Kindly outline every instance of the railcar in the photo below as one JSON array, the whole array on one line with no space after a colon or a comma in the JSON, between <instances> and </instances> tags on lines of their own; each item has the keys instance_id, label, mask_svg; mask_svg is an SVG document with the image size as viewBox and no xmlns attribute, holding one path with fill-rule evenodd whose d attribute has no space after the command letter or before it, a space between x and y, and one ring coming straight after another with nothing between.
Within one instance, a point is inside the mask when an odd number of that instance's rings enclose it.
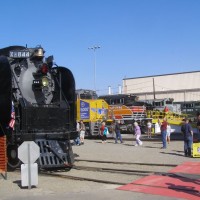
<instances>
[{"instance_id":1,"label":"railcar","mask_svg":"<svg viewBox=\"0 0 200 200\"><path fill-rule=\"evenodd\" d=\"M11 46L0 49L0 135L7 135L7 147L8 167L12 169L17 168L20 164L18 157L18 147L25 141L34 141L40 146L40 156L38 160L39 167L44 169L55 168L60 168L70 166L74 161L73 151L70 143L70 139L74 139L77 135L76 130L75 112L76 110L75 81L72 73L68 68L55 65L53 61L53 56L45 57L45 50L40 46L33 48L29 48L22 46Z\"/></svg>"},{"instance_id":2,"label":"railcar","mask_svg":"<svg viewBox=\"0 0 200 200\"><path fill-rule=\"evenodd\" d=\"M77 106L77 119L78 121L83 120L84 123L86 127L86 136L98 136L99 134L99 130L101 123L103 120L107 120L108 110L108 105L105 100L101 99L98 99L98 95L97 95L96 91L85 89L78 89L77 91L76 89L77 102L76 100Z\"/></svg>"},{"instance_id":3,"label":"railcar","mask_svg":"<svg viewBox=\"0 0 200 200\"><path fill-rule=\"evenodd\" d=\"M133 133L133 124L134 122L138 122L141 128L143 134L146 130L146 128L147 120L151 120L147 117L147 109L152 109L151 105L143 101L139 100L138 96L130 94L117 94L115 95L103 95L98 97L102 99L103 99L107 102L109 106L108 111L108 118L111 120L120 120L122 123L120 127L122 132L127 133Z\"/></svg>"},{"instance_id":4,"label":"railcar","mask_svg":"<svg viewBox=\"0 0 200 200\"><path fill-rule=\"evenodd\" d=\"M177 102L173 103L176 105L180 105L181 109L181 112L187 114L191 116L195 116L199 115L200 111L200 101L186 101L184 102Z\"/></svg>"}]
</instances>

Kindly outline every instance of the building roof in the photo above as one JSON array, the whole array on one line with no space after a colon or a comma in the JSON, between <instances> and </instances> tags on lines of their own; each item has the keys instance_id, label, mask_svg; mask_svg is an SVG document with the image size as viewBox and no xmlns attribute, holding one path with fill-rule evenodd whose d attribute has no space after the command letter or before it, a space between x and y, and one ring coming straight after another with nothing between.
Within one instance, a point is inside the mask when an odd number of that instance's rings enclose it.
<instances>
[{"instance_id":1,"label":"building roof","mask_svg":"<svg viewBox=\"0 0 200 200\"><path fill-rule=\"evenodd\" d=\"M199 73L200 71L188 71L190 72L186 72L172 73L168 74L154 75L145 76L139 77L128 78L124 78L123 80L136 79L142 78L157 77L163 76L174 75L184 74L193 73Z\"/></svg>"}]
</instances>

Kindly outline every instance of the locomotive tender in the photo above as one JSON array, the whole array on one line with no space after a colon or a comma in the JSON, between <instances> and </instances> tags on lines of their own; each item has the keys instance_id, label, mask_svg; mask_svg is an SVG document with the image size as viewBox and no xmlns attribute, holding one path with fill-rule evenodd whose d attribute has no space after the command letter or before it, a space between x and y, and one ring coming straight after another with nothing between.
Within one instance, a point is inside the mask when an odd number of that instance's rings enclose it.
<instances>
[{"instance_id":1,"label":"locomotive tender","mask_svg":"<svg viewBox=\"0 0 200 200\"><path fill-rule=\"evenodd\" d=\"M24 141L34 141L40 146L40 155L38 162L40 168L57 168L69 166L74 162L73 152L71 147L70 140L76 138L75 101L75 81L72 72L67 68L59 66L53 64L53 56L44 57L45 50L40 46L33 48L29 48L22 46L11 46L0 49L0 135L7 135L7 145L8 167L14 169L19 166L20 162L18 158L17 149Z\"/></svg>"}]
</instances>

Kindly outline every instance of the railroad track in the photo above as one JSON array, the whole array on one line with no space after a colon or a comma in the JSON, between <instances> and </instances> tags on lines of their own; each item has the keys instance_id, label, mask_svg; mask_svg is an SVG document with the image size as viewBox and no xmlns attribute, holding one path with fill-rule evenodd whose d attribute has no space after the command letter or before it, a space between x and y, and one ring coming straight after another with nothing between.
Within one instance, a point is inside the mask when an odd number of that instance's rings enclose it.
<instances>
[{"instance_id":1,"label":"railroad track","mask_svg":"<svg viewBox=\"0 0 200 200\"><path fill-rule=\"evenodd\" d=\"M62 178L75 180L82 181L92 181L92 182L108 184L121 185L127 184L142 177L147 176L151 174L157 174L166 176L168 175L173 176L165 171L168 171L171 167L175 167L177 165L157 163L159 164L151 163L142 163L120 162L106 161L92 160L76 159L75 161L75 165L72 166L71 170L67 172L62 170L63 171L41 171L40 173L44 175ZM166 168L165 169L161 171L159 169L162 167ZM142 170L141 166L143 166Z\"/></svg>"},{"instance_id":2,"label":"railroad track","mask_svg":"<svg viewBox=\"0 0 200 200\"><path fill-rule=\"evenodd\" d=\"M94 171L105 172L114 173L127 174L132 175L130 174L135 175L137 175L146 176L147 174L154 173L154 171L150 171L138 170L120 169L109 168L103 167L96 167L80 166L73 166L73 169L79 170Z\"/></svg>"},{"instance_id":3,"label":"railroad track","mask_svg":"<svg viewBox=\"0 0 200 200\"><path fill-rule=\"evenodd\" d=\"M132 162L128 162L112 161L108 161L96 160L80 159L75 159L75 161L80 162L80 161L99 163L106 163L119 164L123 164L134 165L138 165L153 166L164 166L171 167L175 167L178 165L172 164L156 163L146 163Z\"/></svg>"},{"instance_id":4,"label":"railroad track","mask_svg":"<svg viewBox=\"0 0 200 200\"><path fill-rule=\"evenodd\" d=\"M114 181L103 180L91 178L87 178L74 176L61 174L54 174L46 172L41 172L41 174L50 176L62 178L67 179L82 181L90 181L99 183L110 184L119 185L123 185L126 183L122 182L118 182Z\"/></svg>"}]
</instances>

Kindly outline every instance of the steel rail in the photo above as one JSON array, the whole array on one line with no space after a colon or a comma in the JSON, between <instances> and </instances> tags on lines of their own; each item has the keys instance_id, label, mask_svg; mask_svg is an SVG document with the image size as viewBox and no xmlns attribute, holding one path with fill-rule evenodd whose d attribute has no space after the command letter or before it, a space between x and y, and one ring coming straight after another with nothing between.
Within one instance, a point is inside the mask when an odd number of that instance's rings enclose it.
<instances>
[{"instance_id":1,"label":"steel rail","mask_svg":"<svg viewBox=\"0 0 200 200\"><path fill-rule=\"evenodd\" d=\"M145 176L151 174L156 172L154 171L149 171L141 170L137 170L121 169L110 168L98 167L82 166L77 166L75 165L71 168L78 170L94 171L103 172L116 173L125 174L132 175ZM157 173L161 173L163 172L159 172Z\"/></svg>"},{"instance_id":2,"label":"steel rail","mask_svg":"<svg viewBox=\"0 0 200 200\"><path fill-rule=\"evenodd\" d=\"M47 172L39 172L42 174L54 177L64 178L74 180L84 181L88 181L100 183L111 184L118 185L122 185L129 184L124 182L119 182L109 181L96 179L86 178L74 176L69 175L55 174L51 174Z\"/></svg>"},{"instance_id":3,"label":"steel rail","mask_svg":"<svg viewBox=\"0 0 200 200\"><path fill-rule=\"evenodd\" d=\"M199 195L199 191L196 190L192 188L184 188L177 186L174 185L166 187L164 186L159 186L146 184L142 184L131 182L133 183L118 182L110 181L95 179L79 177L66 175L58 174L52 174L48 172L42 171L44 172L40 172L41 174L50 176L55 177L64 178L74 180L85 181L89 181L94 182L107 184L122 185L130 184L135 185L147 187L158 188L166 188L174 190L190 192L190 193L194 193ZM176 176L176 174L164 173L163 174L163 175L168 176L172 176L172 175Z\"/></svg>"},{"instance_id":4,"label":"steel rail","mask_svg":"<svg viewBox=\"0 0 200 200\"><path fill-rule=\"evenodd\" d=\"M175 167L178 166L174 164L154 163L144 163L132 162L128 162L112 161L106 161L94 160L80 159L76 159L74 160L78 162L82 161L89 162L104 163L120 164L135 165L140 165L155 166L162 166L171 167Z\"/></svg>"}]
</instances>

